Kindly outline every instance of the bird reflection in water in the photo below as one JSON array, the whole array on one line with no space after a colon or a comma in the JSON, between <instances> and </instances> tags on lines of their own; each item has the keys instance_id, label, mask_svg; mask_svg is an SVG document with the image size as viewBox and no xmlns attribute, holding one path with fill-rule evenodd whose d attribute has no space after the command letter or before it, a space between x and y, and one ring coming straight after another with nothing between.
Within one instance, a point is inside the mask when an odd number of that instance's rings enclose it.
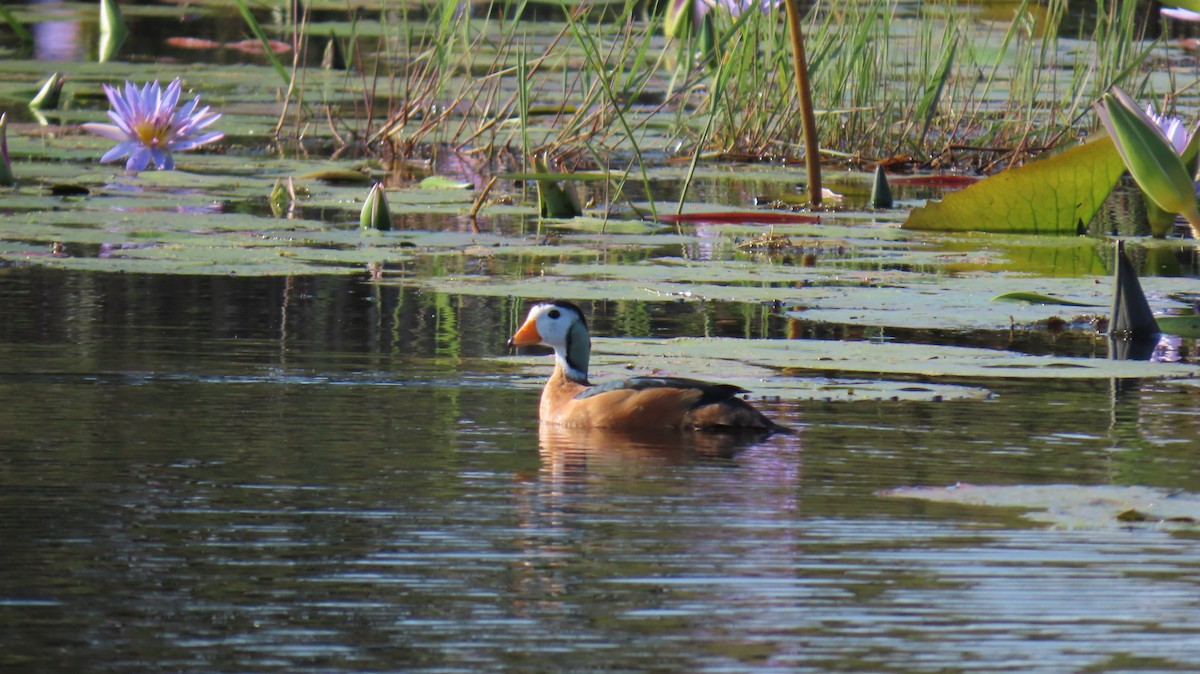
<instances>
[{"instance_id":1,"label":"bird reflection in water","mask_svg":"<svg viewBox=\"0 0 1200 674\"><path fill-rule=\"evenodd\" d=\"M663 465L680 464L700 460L728 460L768 436L769 432L748 429L740 432L704 432L657 429L619 430L600 428L574 428L544 423L539 425L539 446L543 462L550 465L578 466L614 464L627 465Z\"/></svg>"}]
</instances>

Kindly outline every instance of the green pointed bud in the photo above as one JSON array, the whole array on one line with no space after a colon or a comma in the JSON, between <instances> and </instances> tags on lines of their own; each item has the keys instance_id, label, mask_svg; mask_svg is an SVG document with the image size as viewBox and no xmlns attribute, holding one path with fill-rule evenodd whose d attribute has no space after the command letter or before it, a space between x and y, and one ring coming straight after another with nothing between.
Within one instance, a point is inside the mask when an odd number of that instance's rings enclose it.
<instances>
[{"instance_id":1,"label":"green pointed bud","mask_svg":"<svg viewBox=\"0 0 1200 674\"><path fill-rule=\"evenodd\" d=\"M1108 330L1110 336L1126 339L1147 339L1156 338L1159 332L1157 323L1132 264L1124 250L1123 242L1117 240L1114 264L1114 291Z\"/></svg>"},{"instance_id":2,"label":"green pointed bud","mask_svg":"<svg viewBox=\"0 0 1200 674\"><path fill-rule=\"evenodd\" d=\"M705 13L700 22L699 33L699 52L702 59L715 69L719 56L717 33L714 21L713 12Z\"/></svg>"},{"instance_id":3,"label":"green pointed bud","mask_svg":"<svg viewBox=\"0 0 1200 674\"><path fill-rule=\"evenodd\" d=\"M870 199L872 208L881 209L888 209L892 208L894 203L891 191L886 176L883 165L877 165L875 171L873 184Z\"/></svg>"},{"instance_id":4,"label":"green pointed bud","mask_svg":"<svg viewBox=\"0 0 1200 674\"><path fill-rule=\"evenodd\" d=\"M693 22L694 6L695 0L670 0L664 19L664 35L669 38L677 37L682 38L687 35Z\"/></svg>"},{"instance_id":5,"label":"green pointed bud","mask_svg":"<svg viewBox=\"0 0 1200 674\"><path fill-rule=\"evenodd\" d=\"M328 70L347 70L347 61L340 42L335 35L331 33L323 53L321 64L322 68Z\"/></svg>"},{"instance_id":6,"label":"green pointed bud","mask_svg":"<svg viewBox=\"0 0 1200 674\"><path fill-rule=\"evenodd\" d=\"M0 113L0 185L7 186L15 185L16 181L12 171L10 158L7 146L7 117L6 113Z\"/></svg>"},{"instance_id":7,"label":"green pointed bud","mask_svg":"<svg viewBox=\"0 0 1200 674\"><path fill-rule=\"evenodd\" d=\"M269 196L269 205L274 216L278 218L283 216L286 212L289 201L289 196L287 186L282 178L277 178Z\"/></svg>"},{"instance_id":8,"label":"green pointed bud","mask_svg":"<svg viewBox=\"0 0 1200 674\"><path fill-rule=\"evenodd\" d=\"M1115 86L1112 91L1104 95L1096 109L1133 178L1153 202L1166 211L1181 214L1192 223L1200 222L1200 213L1197 209L1194 183L1181 158L1152 119L1148 117L1126 93Z\"/></svg>"},{"instance_id":9,"label":"green pointed bud","mask_svg":"<svg viewBox=\"0 0 1200 674\"><path fill-rule=\"evenodd\" d=\"M540 216L544 218L556 218L567 219L576 217L582 214L582 210L577 192L574 187L569 181L562 185L556 180L548 177L544 179L536 179ZM550 175L548 154L544 153L533 158L535 173Z\"/></svg>"},{"instance_id":10,"label":"green pointed bud","mask_svg":"<svg viewBox=\"0 0 1200 674\"><path fill-rule=\"evenodd\" d=\"M121 12L116 0L100 0L98 61L103 63L112 60L129 34Z\"/></svg>"},{"instance_id":11,"label":"green pointed bud","mask_svg":"<svg viewBox=\"0 0 1200 674\"><path fill-rule=\"evenodd\" d=\"M55 72L44 82L40 90L30 102L29 107L35 110L51 110L59 108L61 90L65 81L61 73Z\"/></svg>"},{"instance_id":12,"label":"green pointed bud","mask_svg":"<svg viewBox=\"0 0 1200 674\"><path fill-rule=\"evenodd\" d=\"M364 229L371 229L381 231L390 231L392 227L390 212L388 206L385 192L381 183L376 183L372 188L364 204L360 217L360 227Z\"/></svg>"}]
</instances>

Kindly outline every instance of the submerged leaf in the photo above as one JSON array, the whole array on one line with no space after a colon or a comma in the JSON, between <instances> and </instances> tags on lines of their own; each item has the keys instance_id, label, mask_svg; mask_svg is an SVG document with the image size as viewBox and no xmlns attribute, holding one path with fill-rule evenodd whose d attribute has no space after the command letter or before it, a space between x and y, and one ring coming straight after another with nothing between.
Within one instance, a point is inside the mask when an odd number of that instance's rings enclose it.
<instances>
[{"instance_id":1,"label":"submerged leaf","mask_svg":"<svg viewBox=\"0 0 1200 674\"><path fill-rule=\"evenodd\" d=\"M960 191L949 194L940 202L931 202L912 211L902 227L906 229L970 231L1063 235L1076 235L1091 220L1124 171L1125 166L1111 139L1101 138L1067 150L1057 155L997 174Z\"/></svg>"}]
</instances>

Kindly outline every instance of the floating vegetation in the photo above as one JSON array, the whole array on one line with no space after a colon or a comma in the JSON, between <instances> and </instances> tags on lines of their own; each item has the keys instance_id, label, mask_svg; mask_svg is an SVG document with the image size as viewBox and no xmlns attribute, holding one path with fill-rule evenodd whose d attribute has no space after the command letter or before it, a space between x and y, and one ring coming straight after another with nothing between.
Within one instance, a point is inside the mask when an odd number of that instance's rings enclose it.
<instances>
[{"instance_id":1,"label":"floating vegetation","mask_svg":"<svg viewBox=\"0 0 1200 674\"><path fill-rule=\"evenodd\" d=\"M1058 38L1060 2L1035 18L1023 7L996 35L963 31L964 10L938 14L883 0L832 11L818 6L803 20L825 159L821 209L812 209L810 169L797 163L799 120L794 118L791 39L779 12L714 13L706 19L721 65L695 60L636 16L592 22L605 7L581 8L567 21L494 21L439 6L422 22L360 12L337 21L341 7L320 7L314 16L267 15L242 2L237 9L254 41L200 43L177 27L177 8L155 8L175 20L164 34L134 30L120 47L123 63L62 62L57 80L36 60L1 61L11 164L0 220L0 262L103 271L256 275L339 274L463 295L684 302L728 301L767 307L788 325L1005 332L1050 331L1052 325L1092 338L1104 324L1113 260L1101 238L1083 238L1126 167L1110 139L1094 140L981 180L979 175L1045 153L1059 136L1099 126L1093 118L1035 132L1038 122L1086 107L1083 81L1062 99L1064 69L1042 70L1046 59L1092 69L1080 55L1103 53L1108 81L1134 81L1140 62L1161 45L1137 42L1133 16L1114 8L1102 40ZM77 130L104 119L104 86L115 81L153 82L164 75L145 55L164 48L188 64L188 83L220 109L223 142L196 127L178 139L165 127L143 141L131 122L116 150ZM1161 313L1188 312L1196 263L1191 243L1171 239L1161 247L1133 243L1152 308ZM126 86L142 112L175 107L179 80L165 88ZM116 158L122 145L133 169L179 161L178 170L129 176L96 162ZM46 20L45 10L30 5L4 16L11 26ZM909 83L895 99L879 99L883 78ZM231 68L212 61L217 52L256 62ZM33 117L25 102L41 89L43 117ZM174 158L166 152L176 140L196 150ZM901 75L895 70L915 53L925 55ZM139 10L120 22L156 21ZM1024 114L1002 115L1017 97ZM202 114L191 101L183 121ZM1057 369L1035 368L1045 376L1067 376ZM734 160L787 159L778 165ZM1026 151L1002 146L1020 137ZM1020 79L1044 71L1044 82ZM47 86L60 98L49 106Z\"/></svg>"}]
</instances>

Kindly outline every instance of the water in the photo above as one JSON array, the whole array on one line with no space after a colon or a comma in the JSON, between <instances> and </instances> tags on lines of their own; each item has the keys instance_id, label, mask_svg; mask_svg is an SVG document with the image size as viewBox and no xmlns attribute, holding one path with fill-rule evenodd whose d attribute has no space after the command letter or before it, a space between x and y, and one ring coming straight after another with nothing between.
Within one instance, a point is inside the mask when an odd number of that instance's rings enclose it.
<instances>
[{"instance_id":1,"label":"water","mask_svg":"<svg viewBox=\"0 0 1200 674\"><path fill-rule=\"evenodd\" d=\"M988 400L929 402L780 402L763 407L798 433L764 440L688 434L626 434L537 427L538 379L499 358L525 310L521 301L430 292L417 287L432 277L530 278L571 257L481 256L476 248L443 244L387 269L388 285L367 283L364 276L267 278L71 272L12 264L0 267L0 672L381 672L594 671L968 672L1189 671L1200 669L1199 538L1188 523L1114 525L1110 518L1051 528L1003 508L966 507L882 496L880 490L919 485L1146 485L1200 492L1198 388L1159 382L966 381L994 392ZM279 117L278 80L261 57L236 50L245 26L231 9L125 5L132 33L117 64L93 65L95 8L51 3L50 15L22 10L36 35L32 53L2 30L14 73L5 107L20 185L2 196L9 251L91 258L148 245L184 215L265 214L273 177L309 172L280 156L248 176L245 159L262 155ZM101 145L75 132L44 133L24 103L54 64L69 74L68 104L52 125L102 119L99 83L170 76L170 63L223 112L224 149L185 155L197 185L118 194L91 170ZM938 329L848 323L792 323L766 303L662 302L585 302L596 335L814 337L964 345L1085 357L1104 353L1089 331ZM1107 274L1094 251L1050 253L940 241L937 247L978 261L956 271L869 243L880 229L821 234L811 241L827 258L864 256L863 268L919 270L932 276L999 271L1052 277ZM306 91L305 101L342 104L342 116L285 132L284 144L316 162L329 160L333 125L350 140L365 128L366 79L337 77ZM723 261L736 255L728 235L693 240L592 243L607 265L653 257ZM795 188L795 176L782 169L765 178L699 179L692 199L726 208ZM361 192L299 180L316 198L297 207L332 230L354 228ZM485 207L481 229L514 236L505 245L546 239L530 201L512 213ZM392 204L400 229L468 229L465 199L453 220L398 199ZM1144 276L1195 277L1190 252L1147 246ZM436 171L486 184L484 173L458 153L416 147ZM523 14L530 51L562 29L559 7ZM97 189L86 201L45 195L45 185L76 179ZM398 80L390 68L379 75L375 116L387 115ZM659 199L676 199L678 171L654 177ZM315 8L311 21L346 23L346 8ZM177 246L180 256L196 253L198 221ZM262 12L259 19L289 41L287 22ZM364 34L382 14L366 9L354 17ZM277 243L294 238L282 219L268 227ZM472 124L429 136L455 144ZM898 186L898 196L914 201L938 194ZM180 37L210 39L225 46L180 47ZM239 251L244 239L203 235ZM665 150L649 142L644 155L665 162ZM412 187L399 170L387 176L395 188ZM52 217L64 209L89 211L67 221ZM912 17L920 4L903 4L896 17ZM198 179L229 174L233 186ZM642 200L636 178L623 194ZM1070 22L1066 37L1091 32ZM47 216L25 223L30 208Z\"/></svg>"},{"instance_id":2,"label":"water","mask_svg":"<svg viewBox=\"0 0 1200 674\"><path fill-rule=\"evenodd\" d=\"M1162 384L1000 384L989 402L780 404L768 410L799 433L755 443L705 436L630 436L537 428L536 382L495 362L515 313L506 301L430 295L336 279L238 279L82 274L9 267L0 296L0 670L100 672L635 671L1107 671L1191 669L1200 666L1199 542L1156 527L1056 529L1029 523L1013 512L878 497L876 490L903 485L1101 483L1200 488L1200 468L1192 448L1200 426L1192 391ZM648 305L645 334L688 329L678 304Z\"/></svg>"}]
</instances>

